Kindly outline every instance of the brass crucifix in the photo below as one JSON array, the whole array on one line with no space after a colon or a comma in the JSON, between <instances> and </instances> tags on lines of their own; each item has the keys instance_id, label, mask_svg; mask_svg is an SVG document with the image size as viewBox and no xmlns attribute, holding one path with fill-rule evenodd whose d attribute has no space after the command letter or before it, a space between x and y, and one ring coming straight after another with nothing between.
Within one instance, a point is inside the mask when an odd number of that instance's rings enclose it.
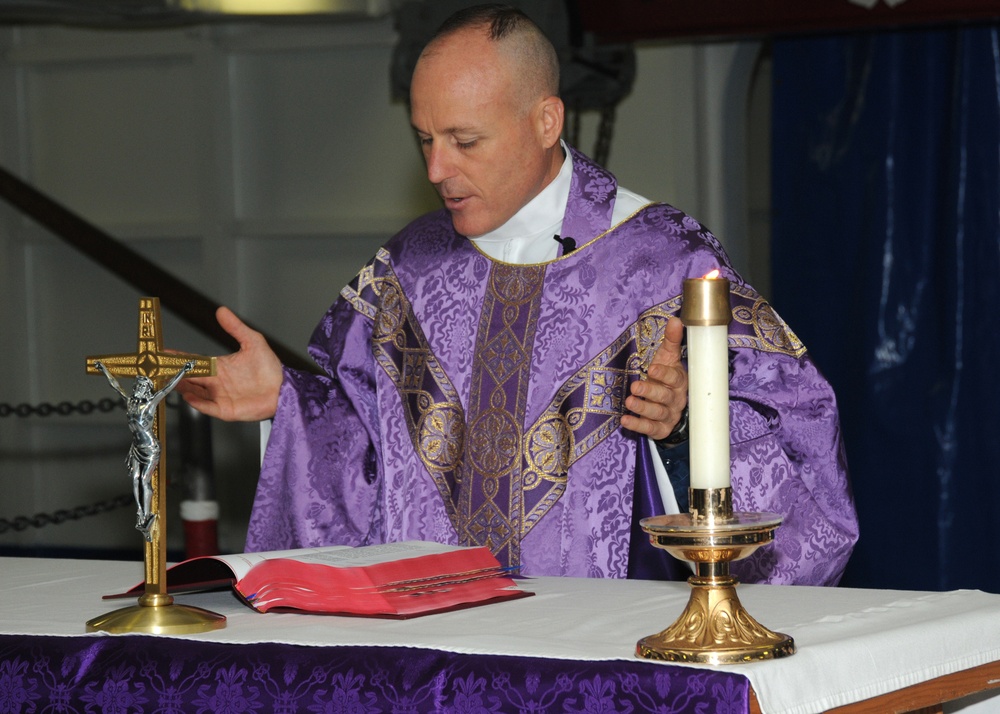
<instances>
[{"instance_id":1,"label":"brass crucifix","mask_svg":"<svg viewBox=\"0 0 1000 714\"><path fill-rule=\"evenodd\" d=\"M88 622L88 629L111 631L181 632L202 631L182 618L183 625L174 625L175 617L165 617L166 610L156 613L155 608L172 604L173 598L166 593L166 529L165 525L166 479L165 460L160 445L165 443L165 397L182 378L193 376L215 376L217 358L163 351L159 298L143 297L139 304L138 347L136 352L87 357L86 370L89 375L103 374L125 401L129 426L133 436L127 460L132 479L137 508L137 528L145 538L145 588L137 608L119 611ZM135 379L133 390L128 394L115 377L131 377ZM212 624L207 630L222 625Z\"/></svg>"}]
</instances>

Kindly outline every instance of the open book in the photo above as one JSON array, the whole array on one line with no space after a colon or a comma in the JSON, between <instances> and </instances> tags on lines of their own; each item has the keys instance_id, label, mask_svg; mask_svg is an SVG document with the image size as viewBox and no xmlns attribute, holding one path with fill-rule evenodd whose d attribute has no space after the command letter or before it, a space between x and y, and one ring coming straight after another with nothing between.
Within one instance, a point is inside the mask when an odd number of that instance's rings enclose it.
<instances>
[{"instance_id":1,"label":"open book","mask_svg":"<svg viewBox=\"0 0 1000 714\"><path fill-rule=\"evenodd\" d=\"M197 557L167 568L167 589L168 593L191 592L230 587L251 607L261 612L273 610L297 610L311 613L393 617L410 617L532 595L520 588L486 547L461 547L421 541L404 542L359 547L335 546L255 553ZM107 596L111 598L142 594L145 585L141 583L125 593Z\"/></svg>"}]
</instances>

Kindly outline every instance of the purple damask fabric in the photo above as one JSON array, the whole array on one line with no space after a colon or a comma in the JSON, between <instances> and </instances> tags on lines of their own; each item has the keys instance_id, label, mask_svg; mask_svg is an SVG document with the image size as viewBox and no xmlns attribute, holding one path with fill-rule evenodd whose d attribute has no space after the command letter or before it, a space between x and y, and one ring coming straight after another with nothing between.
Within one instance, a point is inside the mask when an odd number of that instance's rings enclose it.
<instances>
[{"instance_id":1,"label":"purple damask fabric","mask_svg":"<svg viewBox=\"0 0 1000 714\"><path fill-rule=\"evenodd\" d=\"M287 369L246 541L248 549L263 550L336 543L355 545L409 539L488 545L502 561L526 574L624 578L632 571L635 488L649 476L646 439L619 427L629 383L642 377L670 316L679 310L683 280L719 268L731 282L731 420L734 506L739 510L771 511L785 516L774 543L734 566L735 573L750 582L832 584L839 579L857 536L833 394L800 343L769 305L735 273L718 241L701 224L671 206L655 203L605 233L614 199L614 178L577 153L567 212L579 249L540 266L493 262L454 230L445 210L421 217L387 243L342 293L315 331L309 350L326 375L317 377ZM657 500L641 497L645 508Z\"/></svg>"},{"instance_id":2,"label":"purple damask fabric","mask_svg":"<svg viewBox=\"0 0 1000 714\"><path fill-rule=\"evenodd\" d=\"M157 712L161 714L291 714L299 712L376 714L382 712L525 712L630 712L744 714L749 710L749 681L740 675L639 661L582 661L486 655L465 655L403 647L311 647L266 643L243 646L148 636L52 637L0 636L0 712Z\"/></svg>"}]
</instances>

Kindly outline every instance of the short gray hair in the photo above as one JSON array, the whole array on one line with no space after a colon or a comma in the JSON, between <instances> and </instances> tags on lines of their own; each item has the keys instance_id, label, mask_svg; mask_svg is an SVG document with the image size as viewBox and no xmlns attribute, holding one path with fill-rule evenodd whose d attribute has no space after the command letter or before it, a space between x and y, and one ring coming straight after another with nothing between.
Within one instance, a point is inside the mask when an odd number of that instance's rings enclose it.
<instances>
[{"instance_id":1,"label":"short gray hair","mask_svg":"<svg viewBox=\"0 0 1000 714\"><path fill-rule=\"evenodd\" d=\"M428 49L437 41L462 30L488 27L488 38L495 43L522 69L527 84L525 88L534 87L545 96L559 95L559 63L556 51L552 43L538 25L520 9L509 5L494 3L473 6L456 11L444 21L428 44Z\"/></svg>"}]
</instances>

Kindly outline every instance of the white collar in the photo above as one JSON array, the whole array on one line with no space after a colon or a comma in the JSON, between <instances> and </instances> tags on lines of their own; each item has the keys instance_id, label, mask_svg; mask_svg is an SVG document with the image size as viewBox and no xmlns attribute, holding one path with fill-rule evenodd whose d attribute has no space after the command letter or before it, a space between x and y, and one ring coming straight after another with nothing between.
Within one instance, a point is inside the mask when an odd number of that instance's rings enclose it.
<instances>
[{"instance_id":1,"label":"white collar","mask_svg":"<svg viewBox=\"0 0 1000 714\"><path fill-rule=\"evenodd\" d=\"M480 236L470 237L471 241L485 253L494 259L512 263L533 263L551 260L558 256L559 245L552 237L560 231L569 195L573 172L573 162L568 148L561 142L565 158L557 176L539 193L506 222L496 229Z\"/></svg>"}]
</instances>

